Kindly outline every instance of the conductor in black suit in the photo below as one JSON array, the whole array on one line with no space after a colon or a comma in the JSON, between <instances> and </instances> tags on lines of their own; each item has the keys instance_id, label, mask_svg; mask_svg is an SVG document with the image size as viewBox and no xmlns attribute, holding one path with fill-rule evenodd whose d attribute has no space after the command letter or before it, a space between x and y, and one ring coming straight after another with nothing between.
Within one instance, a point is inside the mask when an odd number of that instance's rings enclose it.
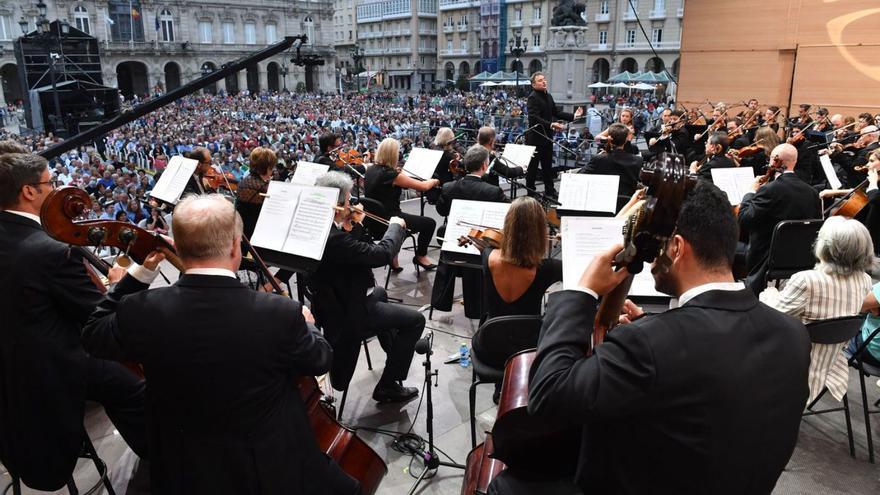
<instances>
[{"instance_id":1,"label":"conductor in black suit","mask_svg":"<svg viewBox=\"0 0 880 495\"><path fill-rule=\"evenodd\" d=\"M452 203L455 199L494 202L510 202L500 187L482 181L482 177L486 174L490 159L489 150L478 144L469 148L462 160L462 164L468 175L453 182L444 184L437 205L437 212L445 217L449 215ZM456 277L461 276L466 318L479 319L482 315L482 271L472 268L454 266L441 259L435 276L431 299L433 308L442 311L451 311Z\"/></svg>"},{"instance_id":2,"label":"conductor in black suit","mask_svg":"<svg viewBox=\"0 0 880 495\"><path fill-rule=\"evenodd\" d=\"M376 336L387 354L385 368L372 394L373 399L380 403L406 401L417 396L417 388L404 386L399 383L407 378L416 343L424 330L425 318L420 312L404 306L389 303L384 288L376 285L372 269L388 265L399 252L406 233L404 219L392 216L383 238L377 243L367 242L360 239L361 228L351 222L349 210L352 181L342 173L330 172L318 178L315 185L339 189L339 207L329 235L319 267L309 281L313 294L313 307L318 320L335 351L330 375L333 387L340 391L346 389L354 372L361 344L364 338Z\"/></svg>"},{"instance_id":3,"label":"conductor in black suit","mask_svg":"<svg viewBox=\"0 0 880 495\"><path fill-rule=\"evenodd\" d=\"M657 290L678 297L680 307L655 316L647 316L613 329L589 357L585 357L596 312L597 297L609 293L627 274L625 269L615 272L610 265L621 244L596 257L581 277L578 288L551 295L543 323L529 387L529 412L550 421L583 424L583 436L576 480L586 493L770 494L796 445L802 410L808 397L809 337L803 324L762 304L740 283L735 283L731 270L738 234L727 196L713 185L701 182L684 203L675 231L651 268Z\"/></svg>"},{"instance_id":4,"label":"conductor in black suit","mask_svg":"<svg viewBox=\"0 0 880 495\"><path fill-rule=\"evenodd\" d=\"M772 181L762 185L758 176L752 186L753 191L745 195L740 204L738 219L740 227L749 233L747 260L749 271L748 285L757 295L764 287L764 271L774 229L779 222L787 220L823 219L822 203L817 191L794 173L798 154L796 148L789 144L780 144L770 152L770 165L775 166L780 170Z\"/></svg>"},{"instance_id":5,"label":"conductor in black suit","mask_svg":"<svg viewBox=\"0 0 880 495\"><path fill-rule=\"evenodd\" d=\"M588 164L578 171L578 173L593 174L616 175L620 177L618 195L632 196L636 189L639 181L639 175L644 161L641 156L631 154L624 149L629 131L623 124L616 123L609 126L608 133L612 148L606 153L601 153L593 156Z\"/></svg>"},{"instance_id":6,"label":"conductor in black suit","mask_svg":"<svg viewBox=\"0 0 880 495\"><path fill-rule=\"evenodd\" d=\"M543 72L534 72L531 77L532 91L528 97L527 102L528 123L530 128L535 127L526 134L526 144L536 146L536 151L526 172L526 185L534 190L539 165L541 170L545 195L556 196L552 166L553 144L552 140L555 132L565 127L558 120L571 121L580 117L583 112L583 108L578 108L573 115L569 113L561 111L557 108L552 96L547 92L547 82Z\"/></svg>"},{"instance_id":7,"label":"conductor in black suit","mask_svg":"<svg viewBox=\"0 0 880 495\"><path fill-rule=\"evenodd\" d=\"M330 367L333 349L310 323L310 313L297 302L279 295L249 290L238 281L234 272L240 266L242 222L231 203L218 194L187 197L176 206L173 222L177 252L188 269L173 286L138 292L124 298L108 297L92 315L82 334L85 347L91 354L143 363L147 382L151 491L165 495L220 494L355 494L359 486L319 449L296 384L299 376L324 374Z\"/></svg>"},{"instance_id":8,"label":"conductor in black suit","mask_svg":"<svg viewBox=\"0 0 880 495\"><path fill-rule=\"evenodd\" d=\"M44 201L53 188L46 160L39 156L22 153L5 153L0 158L0 248L0 314L4 320L0 328L0 459L8 471L29 487L45 491L61 489L70 478L83 444L84 401L91 400L100 403L116 428L131 448L142 458L147 455L143 381L118 363L90 356L80 343L80 330L103 296L88 275L80 252L51 238L43 229L39 215ZM111 269L108 277L118 296L147 288L153 277L141 267L134 265L127 276L119 266ZM0 142L0 152L25 151Z\"/></svg>"}]
</instances>

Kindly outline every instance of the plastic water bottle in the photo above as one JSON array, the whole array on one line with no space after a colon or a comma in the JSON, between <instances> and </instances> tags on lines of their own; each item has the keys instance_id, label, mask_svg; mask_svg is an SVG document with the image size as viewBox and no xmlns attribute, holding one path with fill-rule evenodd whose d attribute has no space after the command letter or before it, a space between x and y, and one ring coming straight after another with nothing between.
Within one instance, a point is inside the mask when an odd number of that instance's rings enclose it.
<instances>
[{"instance_id":1,"label":"plastic water bottle","mask_svg":"<svg viewBox=\"0 0 880 495\"><path fill-rule=\"evenodd\" d=\"M468 367L470 363L469 352L468 347L466 343L462 343L459 350L460 356L459 363L461 367Z\"/></svg>"}]
</instances>

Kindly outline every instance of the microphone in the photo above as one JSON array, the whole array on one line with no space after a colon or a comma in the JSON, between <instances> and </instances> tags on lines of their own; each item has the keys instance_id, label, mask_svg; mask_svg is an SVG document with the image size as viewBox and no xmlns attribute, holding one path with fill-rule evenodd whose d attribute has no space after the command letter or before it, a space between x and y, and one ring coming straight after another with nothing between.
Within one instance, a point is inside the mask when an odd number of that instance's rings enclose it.
<instances>
[{"instance_id":1,"label":"microphone","mask_svg":"<svg viewBox=\"0 0 880 495\"><path fill-rule=\"evenodd\" d=\"M427 336L423 337L416 342L415 347L415 353L422 355L427 354L431 352L433 334L429 333Z\"/></svg>"}]
</instances>

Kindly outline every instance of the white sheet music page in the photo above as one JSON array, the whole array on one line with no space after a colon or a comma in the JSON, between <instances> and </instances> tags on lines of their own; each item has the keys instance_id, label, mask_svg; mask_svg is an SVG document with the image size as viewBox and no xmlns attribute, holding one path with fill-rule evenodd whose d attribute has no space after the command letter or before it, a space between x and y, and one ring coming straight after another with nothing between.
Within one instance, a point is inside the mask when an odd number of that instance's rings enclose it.
<instances>
[{"instance_id":1,"label":"white sheet music page","mask_svg":"<svg viewBox=\"0 0 880 495\"><path fill-rule=\"evenodd\" d=\"M402 170L410 176L417 179L424 180L430 180L443 154L443 150L432 150L425 148L413 147L402 169Z\"/></svg>"},{"instance_id":2,"label":"white sheet music page","mask_svg":"<svg viewBox=\"0 0 880 495\"><path fill-rule=\"evenodd\" d=\"M840 189L842 185L832 164L830 156L825 153L820 153L819 156L820 163L827 180L832 189Z\"/></svg>"},{"instance_id":3,"label":"white sheet music page","mask_svg":"<svg viewBox=\"0 0 880 495\"><path fill-rule=\"evenodd\" d=\"M193 175L198 165L198 161L193 159L186 158L180 155L176 155L170 159L165 170L164 170L156 184L150 193L151 196L170 204L176 204L179 200L189 180Z\"/></svg>"},{"instance_id":4,"label":"white sheet music page","mask_svg":"<svg viewBox=\"0 0 880 495\"><path fill-rule=\"evenodd\" d=\"M472 245L458 246L458 238L466 235L473 225L480 225L495 228L502 229L505 217L510 207L510 203L501 203L477 201L454 199L451 205L441 251L480 255L479 250Z\"/></svg>"},{"instance_id":5,"label":"white sheet music page","mask_svg":"<svg viewBox=\"0 0 880 495\"><path fill-rule=\"evenodd\" d=\"M270 181L267 191L267 196L264 201L253 233L251 237L251 243L255 246L279 251L283 250L290 224L299 199L299 195L302 191L302 186L278 181Z\"/></svg>"},{"instance_id":6,"label":"white sheet music page","mask_svg":"<svg viewBox=\"0 0 880 495\"><path fill-rule=\"evenodd\" d=\"M712 177L713 183L726 193L730 201L731 205L739 205L746 193L752 192L752 185L755 179L754 170L750 167L735 167L733 168L714 168L710 170Z\"/></svg>"},{"instance_id":7,"label":"white sheet music page","mask_svg":"<svg viewBox=\"0 0 880 495\"><path fill-rule=\"evenodd\" d=\"M502 156L508 161L527 170L528 167L536 148L535 146L525 145L521 145L513 143L507 143L503 151Z\"/></svg>"},{"instance_id":8,"label":"white sheet music page","mask_svg":"<svg viewBox=\"0 0 880 495\"><path fill-rule=\"evenodd\" d=\"M302 188L298 204L291 220L290 225L282 251L293 254L317 260L321 259L332 224L339 192L337 188L307 186L296 186Z\"/></svg>"},{"instance_id":9,"label":"white sheet music page","mask_svg":"<svg viewBox=\"0 0 880 495\"><path fill-rule=\"evenodd\" d=\"M568 210L603 212L615 213L617 206L617 198L619 187L620 177L616 175L584 174L564 173L561 177L559 200L561 204L560 208Z\"/></svg>"},{"instance_id":10,"label":"white sheet music page","mask_svg":"<svg viewBox=\"0 0 880 495\"><path fill-rule=\"evenodd\" d=\"M582 217L564 216L561 221L563 272L563 289L567 290L576 288L585 269L596 255L606 250L616 243L622 243L623 239L622 227L624 223L623 219L603 217ZM635 277L629 295L642 296L665 296L654 289L654 284L649 265L645 265L644 269Z\"/></svg>"},{"instance_id":11,"label":"white sheet music page","mask_svg":"<svg viewBox=\"0 0 880 495\"><path fill-rule=\"evenodd\" d=\"M290 182L296 184L314 186L317 179L319 177L329 170L329 166L310 162L298 161L296 167L294 174Z\"/></svg>"}]
</instances>

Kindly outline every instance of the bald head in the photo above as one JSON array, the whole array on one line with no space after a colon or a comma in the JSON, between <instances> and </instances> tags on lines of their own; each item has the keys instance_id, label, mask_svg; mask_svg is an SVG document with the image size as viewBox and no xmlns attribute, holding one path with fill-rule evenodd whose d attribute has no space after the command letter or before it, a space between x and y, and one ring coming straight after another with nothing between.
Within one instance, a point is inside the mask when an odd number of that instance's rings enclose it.
<instances>
[{"instance_id":1,"label":"bald head","mask_svg":"<svg viewBox=\"0 0 880 495\"><path fill-rule=\"evenodd\" d=\"M830 119L834 127L841 127L846 124L845 123L844 115L840 114L834 114Z\"/></svg>"},{"instance_id":2,"label":"bald head","mask_svg":"<svg viewBox=\"0 0 880 495\"><path fill-rule=\"evenodd\" d=\"M794 170L797 161L798 155L797 149L793 145L786 143L777 146L773 149L770 156L772 164L774 159L778 160L786 170Z\"/></svg>"},{"instance_id":3,"label":"bald head","mask_svg":"<svg viewBox=\"0 0 880 495\"><path fill-rule=\"evenodd\" d=\"M218 193L200 196L193 195L185 198L175 207L172 223L172 229L174 233L175 246L180 256L188 267L208 267L227 268L234 271L240 262L241 251L239 245L242 233L242 221L231 202Z\"/></svg>"},{"instance_id":4,"label":"bald head","mask_svg":"<svg viewBox=\"0 0 880 495\"><path fill-rule=\"evenodd\" d=\"M878 127L875 125L870 125L863 128L860 132L861 136L859 141L862 141L862 145L870 144L878 141L878 137L880 137L880 133L878 133Z\"/></svg>"}]
</instances>

